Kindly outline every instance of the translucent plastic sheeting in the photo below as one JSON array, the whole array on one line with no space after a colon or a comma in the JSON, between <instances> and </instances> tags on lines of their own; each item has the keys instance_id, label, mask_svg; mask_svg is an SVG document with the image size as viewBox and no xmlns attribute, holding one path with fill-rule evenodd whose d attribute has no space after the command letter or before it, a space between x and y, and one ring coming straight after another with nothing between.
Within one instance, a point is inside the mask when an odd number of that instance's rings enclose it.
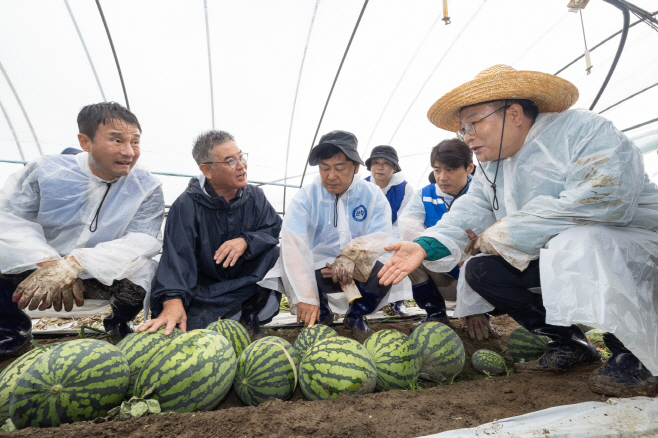
<instances>
[{"instance_id":1,"label":"translucent plastic sheeting","mask_svg":"<svg viewBox=\"0 0 658 438\"><path fill-rule=\"evenodd\" d=\"M554 407L523 415L495 421L473 428L454 430L427 436L433 438L473 438L477 437L498 438L528 438L532 437L553 438L618 438L655 437L658 433L658 398L634 397L626 399L611 398L605 402L590 402Z\"/></svg>"},{"instance_id":2,"label":"translucent plastic sheeting","mask_svg":"<svg viewBox=\"0 0 658 438\"><path fill-rule=\"evenodd\" d=\"M529 69L555 73L584 51L579 14L569 13L565 4L549 1L499 0L449 1L450 25L434 24L442 14L441 3L434 0L408 2L380 0L368 4L333 93L319 134L335 129L352 130L361 141L358 149L364 152L381 143L396 147L408 180L415 188L425 184L430 147L454 134L436 129L426 118L427 109L441 95L493 64L506 63L517 69ZM263 0L207 0L216 128L233 132L241 149L250 153L249 180L284 182L288 135L299 73L315 2L300 0L270 2ZM144 130L142 164L155 171L195 174L199 173L189 151L195 135L212 126L210 84L203 0L178 1L166 0L104 1L100 1L116 48L132 110L137 114ZM0 59L29 117L45 153L58 153L67 146L76 146L76 114L83 105L102 100L101 93L64 1L8 0L0 3ZM299 85L288 159L288 182L298 185L326 97L363 4L351 0L319 1ZM658 70L658 33L641 23L632 28L618 67L596 108L600 110L654 83ZM125 102L116 66L95 1L68 0L107 99ZM592 52L593 72L587 76L583 59L560 74L577 85L582 95L575 107L588 108L605 78L619 41L619 36ZM592 0L582 14L589 47L622 28L622 15L618 9L600 0ZM604 113L622 129L658 117L657 87ZM28 160L39 155L29 127L5 78L0 76L0 97ZM19 150L4 116L0 120L0 159L19 159ZM186 187L188 178L162 177L166 201L169 205ZM266 191L278 212L283 210L283 188L270 186ZM656 1L633 0L634 4L651 11ZM317 169L309 168L309 182ZM294 190L288 192L285 200L290 201Z\"/></svg>"}]
</instances>

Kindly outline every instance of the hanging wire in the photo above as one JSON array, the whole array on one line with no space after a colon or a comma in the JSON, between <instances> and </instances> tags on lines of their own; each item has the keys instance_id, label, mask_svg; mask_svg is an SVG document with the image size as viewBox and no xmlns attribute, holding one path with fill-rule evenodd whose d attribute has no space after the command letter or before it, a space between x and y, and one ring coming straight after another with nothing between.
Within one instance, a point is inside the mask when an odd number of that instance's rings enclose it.
<instances>
[{"instance_id":1,"label":"hanging wire","mask_svg":"<svg viewBox=\"0 0 658 438\"><path fill-rule=\"evenodd\" d=\"M108 38L115 61L117 68L125 100L127 109L130 110L130 107L128 99L124 81L118 59L111 35L99 0L95 0L100 15Z\"/></svg>"},{"instance_id":2,"label":"hanging wire","mask_svg":"<svg viewBox=\"0 0 658 438\"><path fill-rule=\"evenodd\" d=\"M601 114L624 102L657 86L658 86L658 83L656 83L639 91L625 98L606 108L600 111L599 114Z\"/></svg>"},{"instance_id":3,"label":"hanging wire","mask_svg":"<svg viewBox=\"0 0 658 438\"><path fill-rule=\"evenodd\" d=\"M307 51L311 36L318 7L320 0L316 0L316 2L308 32L298 76L292 110L290 121L288 137L287 141L286 154L284 173L284 183L287 183L288 177L288 161L291 139L293 125L297 100L302 74ZM287 187L284 187L283 200L283 215L285 215L286 203L286 197Z\"/></svg>"},{"instance_id":4,"label":"hanging wire","mask_svg":"<svg viewBox=\"0 0 658 438\"><path fill-rule=\"evenodd\" d=\"M583 18L582 13L582 9L579 9L582 30L584 42L585 49L584 53L586 61L586 71L588 76L591 72L592 66L590 56L590 52L587 47L587 44L585 32Z\"/></svg>"},{"instance_id":5,"label":"hanging wire","mask_svg":"<svg viewBox=\"0 0 658 438\"><path fill-rule=\"evenodd\" d=\"M445 25L447 25L451 24L450 18L448 12L448 0L443 0L443 17L442 21L444 21Z\"/></svg>"},{"instance_id":6,"label":"hanging wire","mask_svg":"<svg viewBox=\"0 0 658 438\"><path fill-rule=\"evenodd\" d=\"M205 21L206 37L208 57L209 76L210 90L211 111L211 115L212 129L215 130L215 119L214 102L213 79L212 71L211 52L209 32L209 24L208 15L207 0L204 0L204 11Z\"/></svg>"},{"instance_id":7,"label":"hanging wire","mask_svg":"<svg viewBox=\"0 0 658 438\"><path fill-rule=\"evenodd\" d=\"M0 63L0 70L9 86L17 102L28 125L40 155L44 155L41 146L34 129L23 105L21 100L18 95L8 75L1 62Z\"/></svg>"},{"instance_id":8,"label":"hanging wire","mask_svg":"<svg viewBox=\"0 0 658 438\"><path fill-rule=\"evenodd\" d=\"M310 153L313 148L327 108L340 73L343 65L346 58L355 35L359 26L360 22L368 4L369 0L365 0L363 6L356 23L341 61L326 101L311 145L304 169L299 187L302 187L304 179L308 166L308 157L310 157Z\"/></svg>"},{"instance_id":9,"label":"hanging wire","mask_svg":"<svg viewBox=\"0 0 658 438\"><path fill-rule=\"evenodd\" d=\"M451 51L455 44L478 15L487 2L482 2L480 6L453 40L446 51L436 64L407 109L392 135L388 144L392 144L393 140L402 124L406 118L409 112L424 89L438 68L446 57Z\"/></svg>"},{"instance_id":10,"label":"hanging wire","mask_svg":"<svg viewBox=\"0 0 658 438\"><path fill-rule=\"evenodd\" d=\"M5 109L1 101L0 102L0 109L2 112L11 131L17 146L22 161L25 161L25 159L23 151L20 143L17 136L8 114Z\"/></svg>"},{"instance_id":11,"label":"hanging wire","mask_svg":"<svg viewBox=\"0 0 658 438\"><path fill-rule=\"evenodd\" d=\"M90 55L83 37L78 26L74 15L70 7L68 0L64 0L65 5L72 21L77 34L80 40L89 63L98 86L103 100L105 102L107 101L103 89L93 62Z\"/></svg>"}]
</instances>

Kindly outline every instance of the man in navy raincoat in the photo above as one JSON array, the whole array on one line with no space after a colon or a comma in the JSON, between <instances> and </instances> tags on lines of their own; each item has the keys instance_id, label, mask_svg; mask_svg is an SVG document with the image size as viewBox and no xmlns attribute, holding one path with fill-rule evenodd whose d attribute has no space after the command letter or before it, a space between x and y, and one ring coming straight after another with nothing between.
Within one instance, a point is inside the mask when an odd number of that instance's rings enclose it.
<instances>
[{"instance_id":1,"label":"man in navy raincoat","mask_svg":"<svg viewBox=\"0 0 658 438\"><path fill-rule=\"evenodd\" d=\"M280 294L256 285L275 264L279 256L278 239L282 221L259 187L247 184L247 154L240 150L229 132L211 130L202 134L196 139L192 153L203 174L191 180L187 188L170 207L165 230L163 251L151 296L151 308L154 319L143 324L139 330L143 331L150 327L152 332L165 325L168 335L177 323L181 330L205 328L208 324L221 318L238 319L256 334L260 331L259 325L278 313Z\"/></svg>"}]
</instances>

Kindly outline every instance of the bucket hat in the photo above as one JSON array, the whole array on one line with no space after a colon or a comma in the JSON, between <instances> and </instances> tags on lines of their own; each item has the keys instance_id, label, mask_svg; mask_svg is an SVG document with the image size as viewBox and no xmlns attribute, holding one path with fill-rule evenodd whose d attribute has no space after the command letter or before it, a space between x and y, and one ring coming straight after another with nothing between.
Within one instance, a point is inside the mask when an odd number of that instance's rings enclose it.
<instances>
[{"instance_id":1,"label":"bucket hat","mask_svg":"<svg viewBox=\"0 0 658 438\"><path fill-rule=\"evenodd\" d=\"M309 165L314 166L318 165L318 156L321 150L333 146L338 148L345 154L347 158L360 164L364 165L357 151L358 141L355 135L346 131L336 130L328 133L322 136L318 144L311 151L309 155Z\"/></svg>"},{"instance_id":2,"label":"bucket hat","mask_svg":"<svg viewBox=\"0 0 658 438\"><path fill-rule=\"evenodd\" d=\"M396 150L392 146L384 145L380 145L372 149L370 157L365 161L366 168L370 172L372 160L376 158L382 158L388 160L394 164L396 169L395 173L401 171L397 154Z\"/></svg>"}]
</instances>

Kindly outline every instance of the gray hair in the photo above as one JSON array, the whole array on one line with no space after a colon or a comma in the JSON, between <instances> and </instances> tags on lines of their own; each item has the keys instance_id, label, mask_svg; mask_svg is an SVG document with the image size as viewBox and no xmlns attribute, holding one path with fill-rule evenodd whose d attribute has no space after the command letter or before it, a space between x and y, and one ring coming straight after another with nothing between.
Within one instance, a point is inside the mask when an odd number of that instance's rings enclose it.
<instances>
[{"instance_id":1,"label":"gray hair","mask_svg":"<svg viewBox=\"0 0 658 438\"><path fill-rule=\"evenodd\" d=\"M204 161L212 160L211 152L214 147L220 144L230 141L235 141L234 137L229 132L214 130L210 130L201 133L194 141L192 152L193 157L199 166Z\"/></svg>"}]
</instances>

